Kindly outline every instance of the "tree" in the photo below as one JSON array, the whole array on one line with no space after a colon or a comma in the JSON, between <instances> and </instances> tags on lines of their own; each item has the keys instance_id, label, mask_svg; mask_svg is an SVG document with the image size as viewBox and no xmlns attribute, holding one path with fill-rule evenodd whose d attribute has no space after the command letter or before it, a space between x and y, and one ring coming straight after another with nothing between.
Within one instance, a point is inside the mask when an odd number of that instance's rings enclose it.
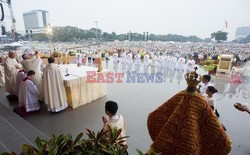
<instances>
[{"instance_id":1,"label":"tree","mask_svg":"<svg viewBox=\"0 0 250 155\"><path fill-rule=\"evenodd\" d=\"M220 31L216 31L218 32L215 32L211 34L211 38L214 39L219 43L221 41L226 41L228 37L227 38L228 33L226 32Z\"/></svg>"}]
</instances>

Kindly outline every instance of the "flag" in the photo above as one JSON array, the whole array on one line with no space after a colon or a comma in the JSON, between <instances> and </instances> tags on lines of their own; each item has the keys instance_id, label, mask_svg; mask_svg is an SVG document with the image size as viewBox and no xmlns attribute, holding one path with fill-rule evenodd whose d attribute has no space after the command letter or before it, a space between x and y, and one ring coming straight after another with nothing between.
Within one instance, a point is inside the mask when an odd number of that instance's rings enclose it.
<instances>
[{"instance_id":1,"label":"flag","mask_svg":"<svg viewBox=\"0 0 250 155\"><path fill-rule=\"evenodd\" d=\"M228 28L228 24L227 20L225 20L225 24L226 30Z\"/></svg>"}]
</instances>

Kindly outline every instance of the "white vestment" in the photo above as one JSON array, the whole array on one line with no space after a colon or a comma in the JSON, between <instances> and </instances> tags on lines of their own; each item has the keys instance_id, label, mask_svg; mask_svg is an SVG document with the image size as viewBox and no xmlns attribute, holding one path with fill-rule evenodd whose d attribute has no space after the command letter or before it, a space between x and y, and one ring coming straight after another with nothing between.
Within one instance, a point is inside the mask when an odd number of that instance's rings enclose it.
<instances>
[{"instance_id":1,"label":"white vestment","mask_svg":"<svg viewBox=\"0 0 250 155\"><path fill-rule=\"evenodd\" d=\"M104 125L104 131L106 131L110 128L107 126L110 126L111 128L112 129L116 128L119 129L117 130L122 129L122 131L119 136L120 137L124 137L126 136L125 131L126 133L126 124L124 119L122 115L113 115L115 116L111 116L113 117L109 119ZM126 143L127 142L123 143L126 144Z\"/></svg>"},{"instance_id":2,"label":"white vestment","mask_svg":"<svg viewBox=\"0 0 250 155\"><path fill-rule=\"evenodd\" d=\"M127 57L128 71L132 71L133 62L133 58L132 53L129 53L127 56Z\"/></svg>"},{"instance_id":3,"label":"white vestment","mask_svg":"<svg viewBox=\"0 0 250 155\"><path fill-rule=\"evenodd\" d=\"M158 56L154 55L152 57L152 65L154 68L157 64L157 57Z\"/></svg>"},{"instance_id":4,"label":"white vestment","mask_svg":"<svg viewBox=\"0 0 250 155\"><path fill-rule=\"evenodd\" d=\"M35 74L33 79L32 80L34 84L35 85L36 85L39 91L40 96L40 100L43 100L44 96L43 89L43 85L42 74L43 74L41 69L42 61L39 56L34 56L30 59L24 60L21 62L23 66L24 70L26 70L26 72L30 71L31 70L35 71Z\"/></svg>"},{"instance_id":5,"label":"white vestment","mask_svg":"<svg viewBox=\"0 0 250 155\"><path fill-rule=\"evenodd\" d=\"M24 80L22 80L20 84L19 95L19 103L18 107L21 108L21 107L25 107L27 113L28 112L35 111L40 109L40 105L38 100L39 96L39 92L37 88L31 80L27 78L24 78Z\"/></svg>"},{"instance_id":6,"label":"white vestment","mask_svg":"<svg viewBox=\"0 0 250 155\"><path fill-rule=\"evenodd\" d=\"M164 57L163 56L159 56L158 59L158 66L157 64L158 68L160 68L164 67Z\"/></svg>"},{"instance_id":7,"label":"white vestment","mask_svg":"<svg viewBox=\"0 0 250 155\"><path fill-rule=\"evenodd\" d=\"M187 63L187 73L192 72L194 71L195 61L193 60L188 60Z\"/></svg>"},{"instance_id":8,"label":"white vestment","mask_svg":"<svg viewBox=\"0 0 250 155\"><path fill-rule=\"evenodd\" d=\"M122 64L126 64L127 59L126 56L126 52L123 52L121 55L121 62Z\"/></svg>"},{"instance_id":9,"label":"white vestment","mask_svg":"<svg viewBox=\"0 0 250 155\"><path fill-rule=\"evenodd\" d=\"M185 70L185 58L181 57L178 59L178 70L183 71Z\"/></svg>"},{"instance_id":10,"label":"white vestment","mask_svg":"<svg viewBox=\"0 0 250 155\"><path fill-rule=\"evenodd\" d=\"M177 58L173 56L171 59L171 68L169 69L175 70L177 67Z\"/></svg>"},{"instance_id":11,"label":"white vestment","mask_svg":"<svg viewBox=\"0 0 250 155\"><path fill-rule=\"evenodd\" d=\"M5 85L5 79L4 68L1 64L0 67L0 87L6 86Z\"/></svg>"},{"instance_id":12,"label":"white vestment","mask_svg":"<svg viewBox=\"0 0 250 155\"><path fill-rule=\"evenodd\" d=\"M5 59L4 67L5 77L6 87L5 85L6 92L7 92L12 95L15 94L16 76L18 72L18 69L15 67L17 66L21 68L21 64L19 64L15 58L9 58L9 57Z\"/></svg>"},{"instance_id":13,"label":"white vestment","mask_svg":"<svg viewBox=\"0 0 250 155\"><path fill-rule=\"evenodd\" d=\"M113 56L113 67L115 72L119 71L118 70L118 68L119 58L117 53L116 52Z\"/></svg>"},{"instance_id":14,"label":"white vestment","mask_svg":"<svg viewBox=\"0 0 250 155\"><path fill-rule=\"evenodd\" d=\"M17 96L19 96L19 93L20 85L22 81L26 76L26 72L23 70L21 70L17 73L16 78L16 87L15 91L16 89L15 94Z\"/></svg>"},{"instance_id":15,"label":"white vestment","mask_svg":"<svg viewBox=\"0 0 250 155\"><path fill-rule=\"evenodd\" d=\"M145 55L144 58L144 66L149 66L150 64L150 60L149 55Z\"/></svg>"},{"instance_id":16,"label":"white vestment","mask_svg":"<svg viewBox=\"0 0 250 155\"><path fill-rule=\"evenodd\" d=\"M47 65L45 69L44 67L43 75L44 101L46 103L48 107L48 111L57 112L63 110L68 107L66 95L63 80L63 74L61 71L57 66L57 65L52 63L52 64Z\"/></svg>"}]
</instances>

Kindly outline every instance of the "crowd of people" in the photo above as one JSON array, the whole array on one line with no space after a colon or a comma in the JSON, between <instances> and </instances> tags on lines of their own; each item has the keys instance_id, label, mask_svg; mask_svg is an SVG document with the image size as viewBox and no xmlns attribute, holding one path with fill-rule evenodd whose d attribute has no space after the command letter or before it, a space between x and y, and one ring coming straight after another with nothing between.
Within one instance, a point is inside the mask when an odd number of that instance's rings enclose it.
<instances>
[{"instance_id":1,"label":"crowd of people","mask_svg":"<svg viewBox=\"0 0 250 155\"><path fill-rule=\"evenodd\" d=\"M220 123L216 117L221 117L217 110L216 99L213 95L219 91L210 83L211 75L203 75L199 82L195 66L199 61L209 59L217 60L221 54L230 54L234 55L236 64L232 69L232 77L230 81L232 83L242 82L240 77L243 71L238 64L250 59L250 49L249 45L227 45L222 44L214 45L206 44L205 48L202 44L194 43L135 43L116 43L114 49L114 44L106 43L94 49L90 48L88 52L79 52L76 56L76 63L79 65L94 64L98 64L99 57L103 57L107 68L112 61L114 71L117 72L120 64L122 72L131 71L140 72L142 67L144 73L152 73L170 71L176 71L187 80L188 86L186 90L181 92L176 95L178 99L169 100L149 115L148 122L149 133L153 141L153 143L149 152L172 152L178 150L183 151L179 145L180 139L173 141L167 141L161 138L167 135L170 140L172 134L176 134L179 129L191 130L189 127L195 128L196 124L192 124L192 121L183 118L198 119L199 116L203 119L210 119L216 122L211 129L211 124L202 122L197 123L205 129L210 128L211 132L217 132L220 138L214 139L209 139L210 142L220 141L222 144L216 144L213 148L203 145L210 153L217 153L221 150L214 149L224 149L225 152L230 152L231 143L225 132L226 128ZM0 65L0 85L5 87L6 92L9 92L7 97L10 102L18 102L18 106L13 110L22 117L36 113L41 109L41 104L46 103L48 111L55 112L60 112L68 107L66 93L64 87L62 70L55 64L55 57L48 57L48 64L45 68L38 52L32 54L22 53L22 59L18 61L16 53L11 51L7 57L1 59L3 65ZM104 129L113 128L122 128L121 137L125 136L126 125L125 120L122 115L117 114L118 104L112 100L105 103L105 109L108 119L103 118L104 125ZM249 108L238 103L234 106L240 110L249 112ZM182 119L182 123L178 124L174 124L174 119L177 115ZM199 133L200 138L205 138L208 133ZM200 107L193 105L192 99L196 100ZM195 153L196 150L189 149L188 153ZM189 142L196 143L196 140L191 138ZM184 97L186 100L181 99L177 104L176 101ZM179 105L183 108L178 109ZM188 116L183 117L184 113ZM185 138L185 132L182 136ZM205 148L196 148L203 150ZM163 144L169 148L162 146ZM178 112L183 111L183 114ZM188 105L184 102L188 102Z\"/></svg>"}]
</instances>

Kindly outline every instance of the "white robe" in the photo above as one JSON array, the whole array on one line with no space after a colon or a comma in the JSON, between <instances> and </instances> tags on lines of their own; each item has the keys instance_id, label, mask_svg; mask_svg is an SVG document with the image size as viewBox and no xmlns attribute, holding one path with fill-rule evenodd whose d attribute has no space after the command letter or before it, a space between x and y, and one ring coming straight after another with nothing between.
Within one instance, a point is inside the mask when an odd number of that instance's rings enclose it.
<instances>
[{"instance_id":1,"label":"white robe","mask_svg":"<svg viewBox=\"0 0 250 155\"><path fill-rule=\"evenodd\" d=\"M110 125L111 129L117 128L118 129L122 129L122 131L119 136L120 137L124 137L126 136L125 131L126 133L126 124L124 119L122 115L116 115L114 116L107 121L104 125L104 131L110 130L109 129L108 125L109 127ZM126 142L123 143L126 144Z\"/></svg>"},{"instance_id":2,"label":"white robe","mask_svg":"<svg viewBox=\"0 0 250 155\"><path fill-rule=\"evenodd\" d=\"M16 88L15 95L18 96L19 96L19 93L20 85L22 81L26 76L26 72L24 70L20 70L17 74L16 79Z\"/></svg>"},{"instance_id":3,"label":"white robe","mask_svg":"<svg viewBox=\"0 0 250 155\"><path fill-rule=\"evenodd\" d=\"M113 67L115 72L119 71L118 70L118 68L119 58L117 53L116 52L113 56Z\"/></svg>"},{"instance_id":4,"label":"white robe","mask_svg":"<svg viewBox=\"0 0 250 155\"><path fill-rule=\"evenodd\" d=\"M39 91L40 96L40 100L42 100L43 102L44 96L43 90L43 86L42 73L43 75L41 68L42 64L42 60L37 56L33 56L32 59L24 60L21 62L23 66L24 70L26 70L27 73L30 69L31 70L35 71L35 74L33 79L32 80L33 82L37 87Z\"/></svg>"},{"instance_id":5,"label":"white robe","mask_svg":"<svg viewBox=\"0 0 250 155\"><path fill-rule=\"evenodd\" d=\"M188 60L187 63L187 73L192 72L194 71L195 61L193 60Z\"/></svg>"},{"instance_id":6,"label":"white robe","mask_svg":"<svg viewBox=\"0 0 250 155\"><path fill-rule=\"evenodd\" d=\"M57 65L52 63L52 64L47 65L45 69L44 67L43 83L44 101L47 105L48 107L48 111L57 112L63 110L68 107L66 95L63 80L63 74L59 68L58 69Z\"/></svg>"},{"instance_id":7,"label":"white robe","mask_svg":"<svg viewBox=\"0 0 250 155\"><path fill-rule=\"evenodd\" d=\"M126 64L127 58L126 57L126 53L124 51L121 55L121 62L122 64Z\"/></svg>"},{"instance_id":8,"label":"white robe","mask_svg":"<svg viewBox=\"0 0 250 155\"><path fill-rule=\"evenodd\" d=\"M158 68L160 68L164 67L164 58L165 57L162 56L158 57L158 66L157 64Z\"/></svg>"},{"instance_id":9,"label":"white robe","mask_svg":"<svg viewBox=\"0 0 250 155\"><path fill-rule=\"evenodd\" d=\"M5 85L5 79L4 68L1 64L0 67L0 87L6 86Z\"/></svg>"},{"instance_id":10,"label":"white robe","mask_svg":"<svg viewBox=\"0 0 250 155\"><path fill-rule=\"evenodd\" d=\"M183 71L184 71L185 67L185 58L182 57L178 59L178 70Z\"/></svg>"},{"instance_id":11,"label":"white robe","mask_svg":"<svg viewBox=\"0 0 250 155\"><path fill-rule=\"evenodd\" d=\"M14 57L13 59L8 57L9 58L6 58L4 65L5 78L6 86L5 85L6 92L7 92L12 95L15 94L16 76L19 70L16 67L16 65L20 67L21 69L21 63L20 65Z\"/></svg>"},{"instance_id":12,"label":"white robe","mask_svg":"<svg viewBox=\"0 0 250 155\"><path fill-rule=\"evenodd\" d=\"M128 67L128 71L132 71L133 61L133 57L131 53L127 55L127 61Z\"/></svg>"},{"instance_id":13,"label":"white robe","mask_svg":"<svg viewBox=\"0 0 250 155\"><path fill-rule=\"evenodd\" d=\"M25 107L27 113L28 112L35 111L40 109L40 105L38 100L39 96L39 93L37 88L30 79L24 80L26 79L22 80L20 84L19 99L19 103L18 107L21 108L21 107Z\"/></svg>"}]
</instances>

